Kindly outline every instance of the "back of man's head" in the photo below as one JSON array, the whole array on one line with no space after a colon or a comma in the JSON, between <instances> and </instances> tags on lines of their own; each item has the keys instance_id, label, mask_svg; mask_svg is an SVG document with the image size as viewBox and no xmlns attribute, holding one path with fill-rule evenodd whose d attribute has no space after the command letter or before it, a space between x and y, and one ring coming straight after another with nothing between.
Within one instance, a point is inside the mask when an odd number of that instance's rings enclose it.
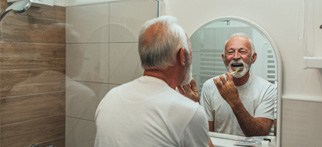
<instances>
[{"instance_id":1,"label":"back of man's head","mask_svg":"<svg viewBox=\"0 0 322 147\"><path fill-rule=\"evenodd\" d=\"M146 22L143 26L140 33L139 38L139 46L138 48L141 61L141 64L144 69L164 69L174 64L177 51L182 47L188 50L188 40L186 35L182 27L178 25L175 17L169 16L160 16L160 17L152 19Z\"/></svg>"}]
</instances>

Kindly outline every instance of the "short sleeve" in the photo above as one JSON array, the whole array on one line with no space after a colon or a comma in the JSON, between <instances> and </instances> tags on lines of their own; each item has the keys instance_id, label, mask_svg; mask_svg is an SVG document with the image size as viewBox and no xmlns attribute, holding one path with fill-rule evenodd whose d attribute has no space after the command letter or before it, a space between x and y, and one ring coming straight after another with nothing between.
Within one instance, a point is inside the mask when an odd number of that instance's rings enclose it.
<instances>
[{"instance_id":1,"label":"short sleeve","mask_svg":"<svg viewBox=\"0 0 322 147\"><path fill-rule=\"evenodd\" d=\"M271 119L274 119L274 112L275 102L277 98L277 89L275 85L271 84L271 85L267 87L267 88L263 94L264 94L263 98L261 102L258 106L255 112L255 117L263 117Z\"/></svg>"},{"instance_id":2,"label":"short sleeve","mask_svg":"<svg viewBox=\"0 0 322 147\"><path fill-rule=\"evenodd\" d=\"M208 121L212 121L214 120L212 110L212 105L211 107L212 102L211 102L212 100L210 96L210 89L209 80L207 80L203 85L201 92L200 104L203 106L207 116L208 120Z\"/></svg>"}]
</instances>

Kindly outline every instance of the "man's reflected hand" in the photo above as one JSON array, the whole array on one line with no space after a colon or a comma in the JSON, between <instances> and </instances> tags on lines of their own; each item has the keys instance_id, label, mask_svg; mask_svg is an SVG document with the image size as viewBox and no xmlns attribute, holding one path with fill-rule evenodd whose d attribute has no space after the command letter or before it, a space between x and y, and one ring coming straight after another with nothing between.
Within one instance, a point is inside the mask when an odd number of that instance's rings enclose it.
<instances>
[{"instance_id":1,"label":"man's reflected hand","mask_svg":"<svg viewBox=\"0 0 322 147\"><path fill-rule=\"evenodd\" d=\"M241 102L239 98L238 91L233 81L233 78L231 74L227 72L226 74L226 78L222 75L217 78L214 79L214 82L218 90L221 95L227 102L230 106L233 106Z\"/></svg>"}]
</instances>

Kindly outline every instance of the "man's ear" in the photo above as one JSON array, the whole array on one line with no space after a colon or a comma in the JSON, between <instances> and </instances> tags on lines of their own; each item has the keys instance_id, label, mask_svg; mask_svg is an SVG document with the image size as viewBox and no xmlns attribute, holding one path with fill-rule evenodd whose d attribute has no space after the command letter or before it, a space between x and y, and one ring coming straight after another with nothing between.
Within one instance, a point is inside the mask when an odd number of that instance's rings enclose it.
<instances>
[{"instance_id":1,"label":"man's ear","mask_svg":"<svg viewBox=\"0 0 322 147\"><path fill-rule=\"evenodd\" d=\"M257 57L257 53L254 53L251 58L251 62L252 64L256 61Z\"/></svg>"},{"instance_id":2,"label":"man's ear","mask_svg":"<svg viewBox=\"0 0 322 147\"><path fill-rule=\"evenodd\" d=\"M178 60L180 64L184 66L186 62L187 58L186 60L185 51L185 49L184 48L180 48L178 52L178 55L179 59Z\"/></svg>"},{"instance_id":3,"label":"man's ear","mask_svg":"<svg viewBox=\"0 0 322 147\"><path fill-rule=\"evenodd\" d=\"M221 56L224 64L226 65L226 61L225 56L223 53Z\"/></svg>"}]
</instances>

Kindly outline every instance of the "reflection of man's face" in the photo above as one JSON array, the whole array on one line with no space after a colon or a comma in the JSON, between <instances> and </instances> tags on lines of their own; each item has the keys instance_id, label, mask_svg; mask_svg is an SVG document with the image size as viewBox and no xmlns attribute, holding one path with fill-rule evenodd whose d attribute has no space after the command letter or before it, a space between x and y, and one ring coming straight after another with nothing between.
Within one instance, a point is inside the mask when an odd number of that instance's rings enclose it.
<instances>
[{"instance_id":1,"label":"reflection of man's face","mask_svg":"<svg viewBox=\"0 0 322 147\"><path fill-rule=\"evenodd\" d=\"M240 69L238 73L233 75L236 78L240 78L244 76L249 70L251 66L252 62L252 54L251 45L247 39L243 37L236 36L236 37L231 38L227 43L225 47L225 51L223 57L225 65L228 71L231 72L235 71L237 68L241 68Z\"/></svg>"}]
</instances>

